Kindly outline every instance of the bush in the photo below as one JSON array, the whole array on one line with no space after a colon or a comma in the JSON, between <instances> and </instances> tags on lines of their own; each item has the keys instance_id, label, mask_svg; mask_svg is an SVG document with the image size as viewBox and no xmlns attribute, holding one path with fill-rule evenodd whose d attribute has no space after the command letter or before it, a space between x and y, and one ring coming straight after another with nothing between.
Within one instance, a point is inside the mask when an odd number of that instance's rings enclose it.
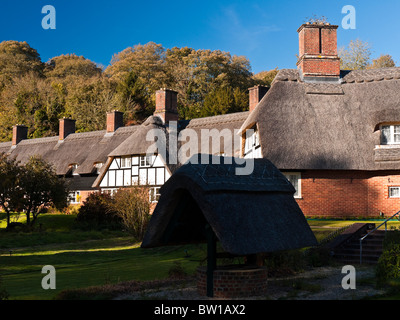
<instances>
[{"instance_id":1,"label":"bush","mask_svg":"<svg viewBox=\"0 0 400 320\"><path fill-rule=\"evenodd\" d=\"M112 204L114 201L109 194L93 193L88 196L88 197L83 204L79 209L76 220L80 228L89 229L121 229L121 220L112 209Z\"/></svg>"},{"instance_id":2,"label":"bush","mask_svg":"<svg viewBox=\"0 0 400 320\"><path fill-rule=\"evenodd\" d=\"M386 232L383 244L383 250L388 249L394 245L400 245L400 231L398 230L393 230L389 232Z\"/></svg>"},{"instance_id":3,"label":"bush","mask_svg":"<svg viewBox=\"0 0 400 320\"><path fill-rule=\"evenodd\" d=\"M149 190L147 187L137 186L118 190L111 205L111 208L120 219L127 230L130 233L139 240L143 239L150 217L150 209Z\"/></svg>"},{"instance_id":4,"label":"bush","mask_svg":"<svg viewBox=\"0 0 400 320\"><path fill-rule=\"evenodd\" d=\"M383 251L383 253L379 259L378 264L376 269L376 273L377 277L381 280L385 280L394 279L400 278L400 244L394 244L390 246L390 247Z\"/></svg>"},{"instance_id":5,"label":"bush","mask_svg":"<svg viewBox=\"0 0 400 320\"><path fill-rule=\"evenodd\" d=\"M174 279L181 279L186 277L187 275L187 274L182 265L181 262L177 261L176 260L170 268L169 267L168 274L169 278Z\"/></svg>"},{"instance_id":6,"label":"bush","mask_svg":"<svg viewBox=\"0 0 400 320\"><path fill-rule=\"evenodd\" d=\"M284 276L293 274L300 271L304 270L306 264L306 260L304 255L302 251L298 250L291 250L285 251L272 253L268 254L265 260L265 265L267 268L270 276Z\"/></svg>"}]
</instances>

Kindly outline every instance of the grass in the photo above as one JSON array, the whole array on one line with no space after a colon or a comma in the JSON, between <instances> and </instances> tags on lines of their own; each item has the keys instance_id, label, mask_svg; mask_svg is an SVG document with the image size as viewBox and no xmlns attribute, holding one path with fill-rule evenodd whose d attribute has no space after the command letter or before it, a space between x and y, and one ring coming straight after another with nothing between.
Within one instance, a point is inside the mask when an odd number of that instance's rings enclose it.
<instances>
[{"instance_id":1,"label":"grass","mask_svg":"<svg viewBox=\"0 0 400 320\"><path fill-rule=\"evenodd\" d=\"M119 283L123 281L129 281L160 280L168 278L168 272L178 261L188 275L193 274L200 263L206 257L206 250L205 245L196 245L178 246L148 249L142 249L137 242L124 232L107 230L97 231L86 231L75 228L75 215L45 214L38 217L37 226L42 225L41 229L30 232L7 232L4 228L5 215L0 215L0 263L0 274L2 282L0 289L6 289L11 300L28 299L52 299L59 293L64 290ZM360 221L309 220L310 225L317 238L321 239L336 229ZM56 290L44 290L41 286L41 281L44 276L41 272L44 265L53 265L56 270ZM399 227L400 222L394 222L393 226ZM24 216L20 215L20 221L24 221Z\"/></svg>"},{"instance_id":2,"label":"grass","mask_svg":"<svg viewBox=\"0 0 400 320\"><path fill-rule=\"evenodd\" d=\"M123 281L164 279L168 277L168 271L179 261L187 274L193 274L200 261L204 259L206 250L203 246L183 246L148 249L142 249L138 243L131 237L120 231L83 231L74 229L74 216L49 214L40 216L37 222L42 224L42 231L35 231L27 233L21 233L8 232L0 229L0 274L2 281L2 288L7 290L11 300L26 299L51 299L62 290L108 284L113 284ZM41 281L44 276L41 272L44 265L53 265L56 270L56 290L42 290Z\"/></svg>"}]
</instances>

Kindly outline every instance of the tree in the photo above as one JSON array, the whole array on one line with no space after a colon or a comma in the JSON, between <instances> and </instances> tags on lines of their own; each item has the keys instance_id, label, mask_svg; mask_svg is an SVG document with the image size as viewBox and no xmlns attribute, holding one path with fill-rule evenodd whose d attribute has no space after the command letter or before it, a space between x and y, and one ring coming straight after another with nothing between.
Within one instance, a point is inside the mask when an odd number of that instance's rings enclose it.
<instances>
[{"instance_id":1,"label":"tree","mask_svg":"<svg viewBox=\"0 0 400 320\"><path fill-rule=\"evenodd\" d=\"M64 179L57 176L52 166L37 156L32 156L23 168L23 171L21 175L20 184L24 195L21 200L22 206L27 218L27 225L32 226L35 222L42 208L52 206L60 210L67 206L69 192Z\"/></svg>"},{"instance_id":2,"label":"tree","mask_svg":"<svg viewBox=\"0 0 400 320\"><path fill-rule=\"evenodd\" d=\"M21 201L23 194L21 187L20 188L21 169L18 164L14 159L10 159L4 154L0 154L0 205L6 213L7 217L7 228L10 224L10 220L11 212L15 211L19 211L21 205Z\"/></svg>"},{"instance_id":3,"label":"tree","mask_svg":"<svg viewBox=\"0 0 400 320\"><path fill-rule=\"evenodd\" d=\"M116 88L117 94L117 99L119 99L119 104L122 108L119 110L125 112L126 116L125 118L128 122L146 118L152 114L155 107L153 100L141 79L131 70L121 81L119 81Z\"/></svg>"},{"instance_id":4,"label":"tree","mask_svg":"<svg viewBox=\"0 0 400 320\"><path fill-rule=\"evenodd\" d=\"M5 79L9 81L16 77L19 77L32 72L37 75L41 75L43 71L44 66L37 51L29 46L28 42L8 41L4 41L0 43L0 75Z\"/></svg>"},{"instance_id":5,"label":"tree","mask_svg":"<svg viewBox=\"0 0 400 320\"><path fill-rule=\"evenodd\" d=\"M275 68L275 69L267 71L262 71L254 75L253 77L257 85L271 86L272 83L279 71L278 68Z\"/></svg>"},{"instance_id":6,"label":"tree","mask_svg":"<svg viewBox=\"0 0 400 320\"><path fill-rule=\"evenodd\" d=\"M340 48L338 53L341 61L341 70L351 70L366 69L370 62L371 52L371 48L368 42L365 42L359 39L355 40L351 40L347 48Z\"/></svg>"},{"instance_id":7,"label":"tree","mask_svg":"<svg viewBox=\"0 0 400 320\"><path fill-rule=\"evenodd\" d=\"M396 67L395 63L391 55L385 54L387 55L383 55L383 54L378 58L373 60L371 64L366 68L368 69L372 69L385 68Z\"/></svg>"},{"instance_id":8,"label":"tree","mask_svg":"<svg viewBox=\"0 0 400 320\"><path fill-rule=\"evenodd\" d=\"M216 89L210 93L206 96L204 101L204 105L201 111L201 116L204 117L217 115L244 111L248 109L248 94L238 88L233 89L230 87L222 87Z\"/></svg>"},{"instance_id":9,"label":"tree","mask_svg":"<svg viewBox=\"0 0 400 320\"><path fill-rule=\"evenodd\" d=\"M82 56L78 56L74 54L66 54L68 55L63 55L52 58L47 64L46 62L45 74L47 78L64 78L74 76L90 78L96 76L101 76L102 72L102 69L98 67L95 63L87 59Z\"/></svg>"}]
</instances>

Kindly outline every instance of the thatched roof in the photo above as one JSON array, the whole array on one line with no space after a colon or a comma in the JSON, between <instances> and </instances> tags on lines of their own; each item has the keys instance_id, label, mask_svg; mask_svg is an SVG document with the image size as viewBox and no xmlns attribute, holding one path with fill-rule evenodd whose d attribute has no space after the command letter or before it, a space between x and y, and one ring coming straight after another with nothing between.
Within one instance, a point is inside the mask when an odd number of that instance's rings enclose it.
<instances>
[{"instance_id":1,"label":"thatched roof","mask_svg":"<svg viewBox=\"0 0 400 320\"><path fill-rule=\"evenodd\" d=\"M160 190L161 196L153 214L142 244L144 248L174 244L180 244L206 241L205 226L209 224L219 240L224 250L233 254L244 255L268 252L312 246L316 244L315 238L293 196L295 190L285 177L266 159L254 159L254 172L249 175L236 175L236 169L241 166L236 164L235 159L209 156L209 164L187 164L178 169ZM230 159L233 164L225 164L223 159Z\"/></svg>"},{"instance_id":2,"label":"thatched roof","mask_svg":"<svg viewBox=\"0 0 400 320\"><path fill-rule=\"evenodd\" d=\"M13 148L10 142L0 143L0 152L5 153L23 164L27 162L31 156L40 156L54 166L58 175L64 175L69 172L71 163L79 165L75 173L82 174L91 174L95 169L94 164L99 162L104 163L107 161L108 155L113 149L127 139L132 133L136 131L137 125L130 127L121 127L111 134L105 131L99 131L69 134L64 140L60 141L58 136L53 137L32 139L23 140Z\"/></svg>"},{"instance_id":3,"label":"thatched roof","mask_svg":"<svg viewBox=\"0 0 400 320\"><path fill-rule=\"evenodd\" d=\"M400 168L400 147L375 147L380 145L379 123L388 122L400 122L400 68L385 68L387 69L363 70L342 72L341 84L305 83L300 81L298 71L286 69L278 73L271 88L243 124L242 130L258 125L263 156L271 161L280 169L292 169L297 170L308 169L359 170L388 170Z\"/></svg>"},{"instance_id":4,"label":"thatched roof","mask_svg":"<svg viewBox=\"0 0 400 320\"><path fill-rule=\"evenodd\" d=\"M196 147L198 151L195 153L206 153L207 150L211 154L218 155L223 154L226 156L233 156L240 157L240 152L241 142L234 144L234 139L240 138L236 135L236 131L239 131L243 123L249 115L249 112L240 112L238 113L234 113L194 119L186 121L180 121L181 128L180 132L182 137L188 135L188 131L192 130L197 134L198 140L193 140L187 139L187 141L180 142L180 146L186 145L186 149ZM207 135L204 135L202 140L202 130L209 130L211 138L207 139ZM217 150L213 150L213 145L215 148L219 142L219 147ZM231 137L225 141L224 135Z\"/></svg>"}]
</instances>

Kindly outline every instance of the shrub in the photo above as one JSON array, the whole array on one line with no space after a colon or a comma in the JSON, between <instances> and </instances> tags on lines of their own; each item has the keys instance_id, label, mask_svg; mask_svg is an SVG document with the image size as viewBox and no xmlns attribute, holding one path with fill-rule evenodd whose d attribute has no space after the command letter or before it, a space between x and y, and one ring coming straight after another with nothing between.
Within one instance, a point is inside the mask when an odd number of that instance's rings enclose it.
<instances>
[{"instance_id":1,"label":"shrub","mask_svg":"<svg viewBox=\"0 0 400 320\"><path fill-rule=\"evenodd\" d=\"M187 274L182 265L181 262L177 261L174 261L173 265L169 268L168 273L169 278L174 279L181 279L186 277L187 275Z\"/></svg>"},{"instance_id":2,"label":"shrub","mask_svg":"<svg viewBox=\"0 0 400 320\"><path fill-rule=\"evenodd\" d=\"M121 229L120 219L112 209L112 205L111 205L114 201L109 194L91 193L79 209L76 220L79 227L83 228L94 229L100 229L104 228L111 229Z\"/></svg>"},{"instance_id":3,"label":"shrub","mask_svg":"<svg viewBox=\"0 0 400 320\"><path fill-rule=\"evenodd\" d=\"M298 250L291 250L285 251L272 253L267 256L265 260L265 265L268 269L269 275L274 276L281 276L293 274L300 271L304 270L306 264L306 260L304 255L302 251Z\"/></svg>"},{"instance_id":4,"label":"shrub","mask_svg":"<svg viewBox=\"0 0 400 320\"><path fill-rule=\"evenodd\" d=\"M0 276L0 301L3 300L8 300L9 296L9 293L3 288L2 287L2 279Z\"/></svg>"},{"instance_id":5,"label":"shrub","mask_svg":"<svg viewBox=\"0 0 400 320\"><path fill-rule=\"evenodd\" d=\"M384 250L389 248L393 246L394 245L400 245L400 231L398 230L391 230L390 232L386 232L384 240L383 245Z\"/></svg>"},{"instance_id":6,"label":"shrub","mask_svg":"<svg viewBox=\"0 0 400 320\"><path fill-rule=\"evenodd\" d=\"M123 224L130 233L139 240L143 239L150 217L150 209L149 190L147 187L135 186L134 187L118 190L114 198L114 202L110 202L110 208L121 220Z\"/></svg>"},{"instance_id":7,"label":"shrub","mask_svg":"<svg viewBox=\"0 0 400 320\"><path fill-rule=\"evenodd\" d=\"M376 273L377 277L381 280L385 280L394 279L400 278L400 244L394 244L390 246L390 247L383 251L383 253L379 259L378 264L376 269Z\"/></svg>"}]
</instances>

